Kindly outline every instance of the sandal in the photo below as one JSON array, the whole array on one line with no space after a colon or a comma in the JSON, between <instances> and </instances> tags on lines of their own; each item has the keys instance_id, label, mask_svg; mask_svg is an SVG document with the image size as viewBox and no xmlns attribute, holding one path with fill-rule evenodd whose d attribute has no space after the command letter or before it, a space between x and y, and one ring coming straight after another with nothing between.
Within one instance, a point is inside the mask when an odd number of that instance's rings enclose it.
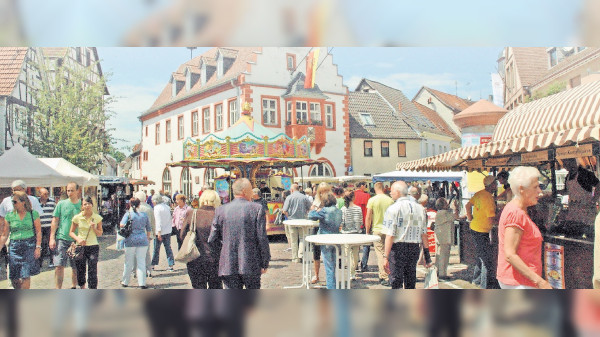
<instances>
[{"instance_id":1,"label":"sandal","mask_svg":"<svg viewBox=\"0 0 600 337\"><path fill-rule=\"evenodd\" d=\"M315 284L319 283L319 278L317 276L313 276L311 280L311 284Z\"/></svg>"}]
</instances>

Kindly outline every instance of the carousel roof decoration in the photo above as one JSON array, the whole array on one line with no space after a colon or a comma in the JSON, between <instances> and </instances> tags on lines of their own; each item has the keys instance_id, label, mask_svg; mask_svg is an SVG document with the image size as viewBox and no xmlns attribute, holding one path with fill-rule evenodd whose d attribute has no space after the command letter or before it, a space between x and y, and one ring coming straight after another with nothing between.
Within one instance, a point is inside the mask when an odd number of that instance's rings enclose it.
<instances>
[{"instance_id":1,"label":"carousel roof decoration","mask_svg":"<svg viewBox=\"0 0 600 337\"><path fill-rule=\"evenodd\" d=\"M250 164L267 165L274 167L293 167L316 163L320 161L310 159L310 140L305 136L298 139L289 137L283 133L276 133L258 123L251 117L251 105L247 102L243 104L240 119L232 126L218 135L210 134L202 139L187 138L183 145L183 161L168 164L169 166L192 167L198 168L215 167L227 168Z\"/></svg>"}]
</instances>

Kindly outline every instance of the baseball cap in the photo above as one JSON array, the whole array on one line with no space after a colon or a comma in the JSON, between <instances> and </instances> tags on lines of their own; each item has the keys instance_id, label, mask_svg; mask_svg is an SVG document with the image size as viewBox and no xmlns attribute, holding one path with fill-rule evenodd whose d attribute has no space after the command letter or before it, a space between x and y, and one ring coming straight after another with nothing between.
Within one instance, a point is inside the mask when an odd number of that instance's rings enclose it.
<instances>
[{"instance_id":1,"label":"baseball cap","mask_svg":"<svg viewBox=\"0 0 600 337\"><path fill-rule=\"evenodd\" d=\"M11 187L12 188L18 187L19 186L25 189L26 187L26 183L22 180L16 180L12 182Z\"/></svg>"},{"instance_id":2,"label":"baseball cap","mask_svg":"<svg viewBox=\"0 0 600 337\"><path fill-rule=\"evenodd\" d=\"M483 181L483 182L486 187L490 185L496 181L496 178L493 176L486 176Z\"/></svg>"}]
</instances>

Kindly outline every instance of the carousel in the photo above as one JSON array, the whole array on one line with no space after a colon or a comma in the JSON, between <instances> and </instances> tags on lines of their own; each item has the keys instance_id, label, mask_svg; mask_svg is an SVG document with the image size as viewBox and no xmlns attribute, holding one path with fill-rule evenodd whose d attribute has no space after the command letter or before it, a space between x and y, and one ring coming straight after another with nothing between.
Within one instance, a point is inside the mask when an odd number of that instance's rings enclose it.
<instances>
[{"instance_id":1,"label":"carousel","mask_svg":"<svg viewBox=\"0 0 600 337\"><path fill-rule=\"evenodd\" d=\"M319 164L321 161L310 159L310 152L311 147L309 137L291 138L283 133L276 133L256 122L251 115L251 108L249 103L244 103L240 119L232 126L218 135L210 134L202 139L185 139L183 146L183 161L166 164L171 167L205 168L209 169L218 168L225 169L227 173L215 178L215 189L225 201L231 200L231 180L240 177L248 178L256 188L260 182L266 182L271 192L263 193L263 197L267 200L268 208L267 234L280 234L284 233L283 225L274 225L277 210L283 206L283 192L290 189L294 174L293 168L309 165Z\"/></svg>"}]
</instances>

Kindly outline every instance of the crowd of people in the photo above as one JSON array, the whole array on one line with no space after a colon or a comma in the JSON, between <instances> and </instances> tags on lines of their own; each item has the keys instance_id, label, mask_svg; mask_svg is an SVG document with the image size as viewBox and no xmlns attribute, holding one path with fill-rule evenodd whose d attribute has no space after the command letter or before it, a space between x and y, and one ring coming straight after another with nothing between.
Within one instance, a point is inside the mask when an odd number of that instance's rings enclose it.
<instances>
[{"instance_id":1,"label":"crowd of people","mask_svg":"<svg viewBox=\"0 0 600 337\"><path fill-rule=\"evenodd\" d=\"M163 245L167 259L168 273L174 271L175 256L170 237L175 236L179 252L189 229L194 228L199 257L186 263L191 287L204 289L235 288L259 289L262 274L269 268L270 252L266 231L266 215L268 211L263 195L266 191L265 187L253 189L249 179L241 178L232 183L233 200L223 205L220 196L211 188L203 188L197 200L189 205L186 195L179 193L172 198L161 193L137 191L128 203L129 207L119 222L120 228L131 225L131 234L126 237L118 236L117 248L123 249L125 255L121 287L128 287L133 274L140 288L147 288L147 278L152 277L160 261L160 250ZM419 261L428 269L434 265L429 249L428 228L434 230L436 237L435 265L440 279L447 279L451 247L454 243L455 221L459 219L460 204L454 184L410 184L397 180L388 187L377 181L369 191L366 183L360 182L355 187L334 186L324 183L306 188L293 184L283 204L282 212L287 219L310 219L320 221L313 234L372 234L381 239L373 244L376 256L379 282L394 289L416 287L416 268ZM46 189L39 189L39 199L26 194L26 183L17 179L12 185L13 194L0 203L0 249L10 240L8 251L9 277L15 290L30 288L31 277L39 274L44 258L50 257L56 289L62 288L66 265L72 266L71 288L98 288L98 262L101 257L98 237L103 236L102 216L95 212L91 196L81 196L81 188L74 182L66 186L66 199L56 202L50 198ZM528 215L527 208L536 204L540 196L539 173L535 168L517 167L508 176L498 175L499 180L509 187L514 197L508 201L501 215L497 216L494 196L498 177L488 176L484 178L484 189L474 195L466 204L466 217L469 221L476 259L474 282L483 288L491 288L495 284L503 288L525 287L548 288L550 284L541 277L541 249L542 237L537 226ZM314 248L312 257L315 269L311 284L320 283L320 261L323 260L326 288L335 289L335 247L327 245ZM368 270L370 244L361 248L355 247L349 253L352 278ZM292 263L298 263L303 257L305 240L296 227L285 226ZM495 219L499 219L498 233L499 245L496 267L493 262L490 234ZM72 245L84 247L81 258L72 259L69 251Z\"/></svg>"}]
</instances>

